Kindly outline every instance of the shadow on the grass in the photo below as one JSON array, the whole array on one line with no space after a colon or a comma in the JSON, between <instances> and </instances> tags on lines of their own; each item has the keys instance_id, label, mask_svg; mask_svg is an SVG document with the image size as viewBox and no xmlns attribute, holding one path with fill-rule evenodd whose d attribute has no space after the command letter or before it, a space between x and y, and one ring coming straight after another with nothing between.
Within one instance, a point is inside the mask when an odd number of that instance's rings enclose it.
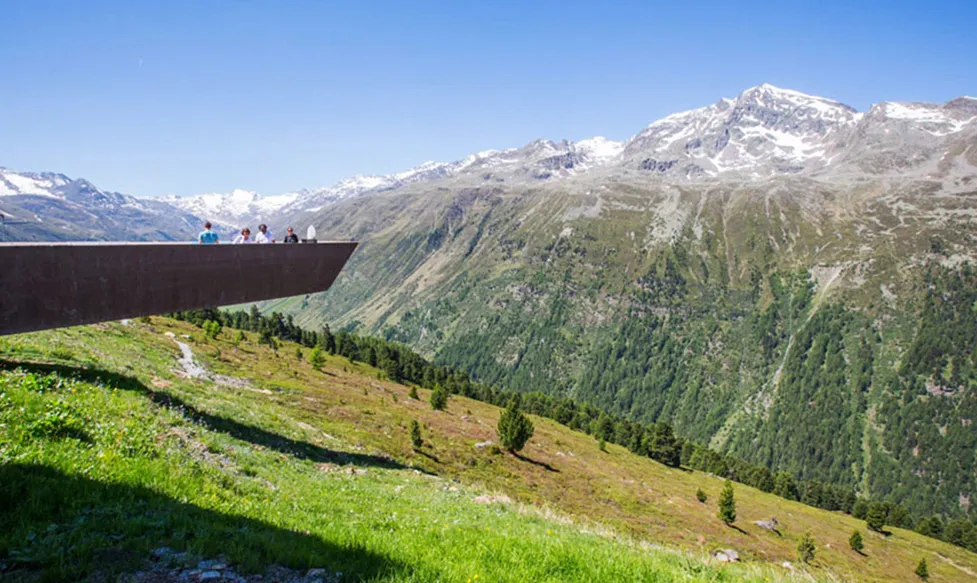
<instances>
[{"instance_id":1,"label":"shadow on the grass","mask_svg":"<svg viewBox=\"0 0 977 583\"><path fill-rule=\"evenodd\" d=\"M0 369L11 370L19 369L39 374L55 373L63 377L143 394L158 405L178 411L192 421L240 440L288 455L320 463L352 464L357 466L393 469L406 469L403 465L388 457L351 452L334 451L314 444L296 440L222 416L202 411L171 394L152 390L136 378L103 369L43 363L0 360Z\"/></svg>"},{"instance_id":2,"label":"shadow on the grass","mask_svg":"<svg viewBox=\"0 0 977 583\"><path fill-rule=\"evenodd\" d=\"M517 452L513 452L514 457L518 459L529 463L542 468L550 472L559 473L560 471L549 464L541 461L534 460L526 456L521 455Z\"/></svg>"},{"instance_id":3,"label":"shadow on the grass","mask_svg":"<svg viewBox=\"0 0 977 583\"><path fill-rule=\"evenodd\" d=\"M7 564L0 576L2 580L73 580L85 578L112 580L117 575L145 567L153 549L166 546L204 558L222 556L244 571L262 571L272 564L296 569L323 568L330 572L341 572L365 580L387 576L398 579L409 574L409 568L384 556L356 547L340 547L314 536L278 527L253 519L221 513L181 502L144 487L115 484L63 473L50 467L26 464L0 465L0 563Z\"/></svg>"}]
</instances>

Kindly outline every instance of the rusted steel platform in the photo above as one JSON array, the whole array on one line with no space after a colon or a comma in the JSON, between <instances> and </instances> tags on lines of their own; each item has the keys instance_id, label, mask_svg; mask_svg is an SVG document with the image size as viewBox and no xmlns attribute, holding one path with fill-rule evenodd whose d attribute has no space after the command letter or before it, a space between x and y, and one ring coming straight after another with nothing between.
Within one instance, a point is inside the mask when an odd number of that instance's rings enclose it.
<instances>
[{"instance_id":1,"label":"rusted steel platform","mask_svg":"<svg viewBox=\"0 0 977 583\"><path fill-rule=\"evenodd\" d=\"M357 242L321 242L317 243L249 245L203 245L182 243L0 243L0 335L77 325L185 310L232 305L325 291L330 287L357 246Z\"/></svg>"}]
</instances>

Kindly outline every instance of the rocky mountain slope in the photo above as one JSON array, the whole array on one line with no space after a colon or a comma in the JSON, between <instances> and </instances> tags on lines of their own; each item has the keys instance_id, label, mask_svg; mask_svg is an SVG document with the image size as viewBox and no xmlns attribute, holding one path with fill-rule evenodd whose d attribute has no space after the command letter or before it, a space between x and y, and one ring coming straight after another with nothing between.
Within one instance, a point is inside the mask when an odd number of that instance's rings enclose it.
<instances>
[{"instance_id":1,"label":"rocky mountain slope","mask_svg":"<svg viewBox=\"0 0 977 583\"><path fill-rule=\"evenodd\" d=\"M192 214L156 200L143 199L103 190L83 179L72 179L62 174L21 172L0 168L0 214L4 215L0 229L0 241L99 240L152 240L159 241L192 240L201 228L202 220Z\"/></svg>"},{"instance_id":2,"label":"rocky mountain slope","mask_svg":"<svg viewBox=\"0 0 977 583\"><path fill-rule=\"evenodd\" d=\"M322 236L363 242L329 294L282 301L267 307L288 310L306 325L332 324L379 333L409 344L439 360L464 367L480 379L516 388L571 395L647 422L666 418L682 434L776 469L788 469L810 479L854 485L864 493L955 516L972 514L977 437L967 429L977 412L977 365L968 330L974 325L973 269L963 266L977 255L974 221L977 216L977 99L961 98L942 104L884 102L863 113L834 101L762 85L710 106L661 119L620 145L601 141L601 156L579 143L538 141L518 149L484 153L452 166L439 177L366 192L315 211L286 214L290 223L314 223ZM946 342L932 336L937 322L944 322Z\"/></svg>"}]
</instances>

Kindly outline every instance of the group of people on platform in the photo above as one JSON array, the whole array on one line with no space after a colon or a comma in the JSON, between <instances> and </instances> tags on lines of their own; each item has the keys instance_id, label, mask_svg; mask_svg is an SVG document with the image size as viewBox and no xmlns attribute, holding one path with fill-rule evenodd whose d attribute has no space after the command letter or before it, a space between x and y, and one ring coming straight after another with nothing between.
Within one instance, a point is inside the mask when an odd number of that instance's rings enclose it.
<instances>
[{"instance_id":1,"label":"group of people on platform","mask_svg":"<svg viewBox=\"0 0 977 583\"><path fill-rule=\"evenodd\" d=\"M245 227L232 239L232 244L262 244L277 243L276 239L268 228L266 224L261 224L258 228L258 233L252 238L250 228ZM212 225L209 221L204 224L204 230L198 235L198 242L201 244L220 244L219 235L212 229ZM290 225L287 229L287 234L282 242L285 243L299 243L299 239Z\"/></svg>"}]
</instances>

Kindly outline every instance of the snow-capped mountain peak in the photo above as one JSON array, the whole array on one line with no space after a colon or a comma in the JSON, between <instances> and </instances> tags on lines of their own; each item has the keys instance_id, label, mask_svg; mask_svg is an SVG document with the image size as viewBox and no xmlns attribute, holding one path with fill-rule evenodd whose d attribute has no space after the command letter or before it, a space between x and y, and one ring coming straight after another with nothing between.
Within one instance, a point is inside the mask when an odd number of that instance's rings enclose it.
<instances>
[{"instance_id":1,"label":"snow-capped mountain peak","mask_svg":"<svg viewBox=\"0 0 977 583\"><path fill-rule=\"evenodd\" d=\"M624 143L610 140L602 136L597 136L592 138L578 141L575 144L577 151L582 153L598 163L605 163L619 156L624 148Z\"/></svg>"},{"instance_id":2,"label":"snow-capped mountain peak","mask_svg":"<svg viewBox=\"0 0 977 583\"><path fill-rule=\"evenodd\" d=\"M722 99L712 105L672 115L654 122L628 142L624 155L641 169L661 174L682 174L689 178L717 175L724 172L739 172L751 177L769 176L774 173L793 173L812 168L828 158L833 151L843 145L844 137L858 122L861 116L855 109L836 101L766 84L762 84L743 91L734 99Z\"/></svg>"}]
</instances>

